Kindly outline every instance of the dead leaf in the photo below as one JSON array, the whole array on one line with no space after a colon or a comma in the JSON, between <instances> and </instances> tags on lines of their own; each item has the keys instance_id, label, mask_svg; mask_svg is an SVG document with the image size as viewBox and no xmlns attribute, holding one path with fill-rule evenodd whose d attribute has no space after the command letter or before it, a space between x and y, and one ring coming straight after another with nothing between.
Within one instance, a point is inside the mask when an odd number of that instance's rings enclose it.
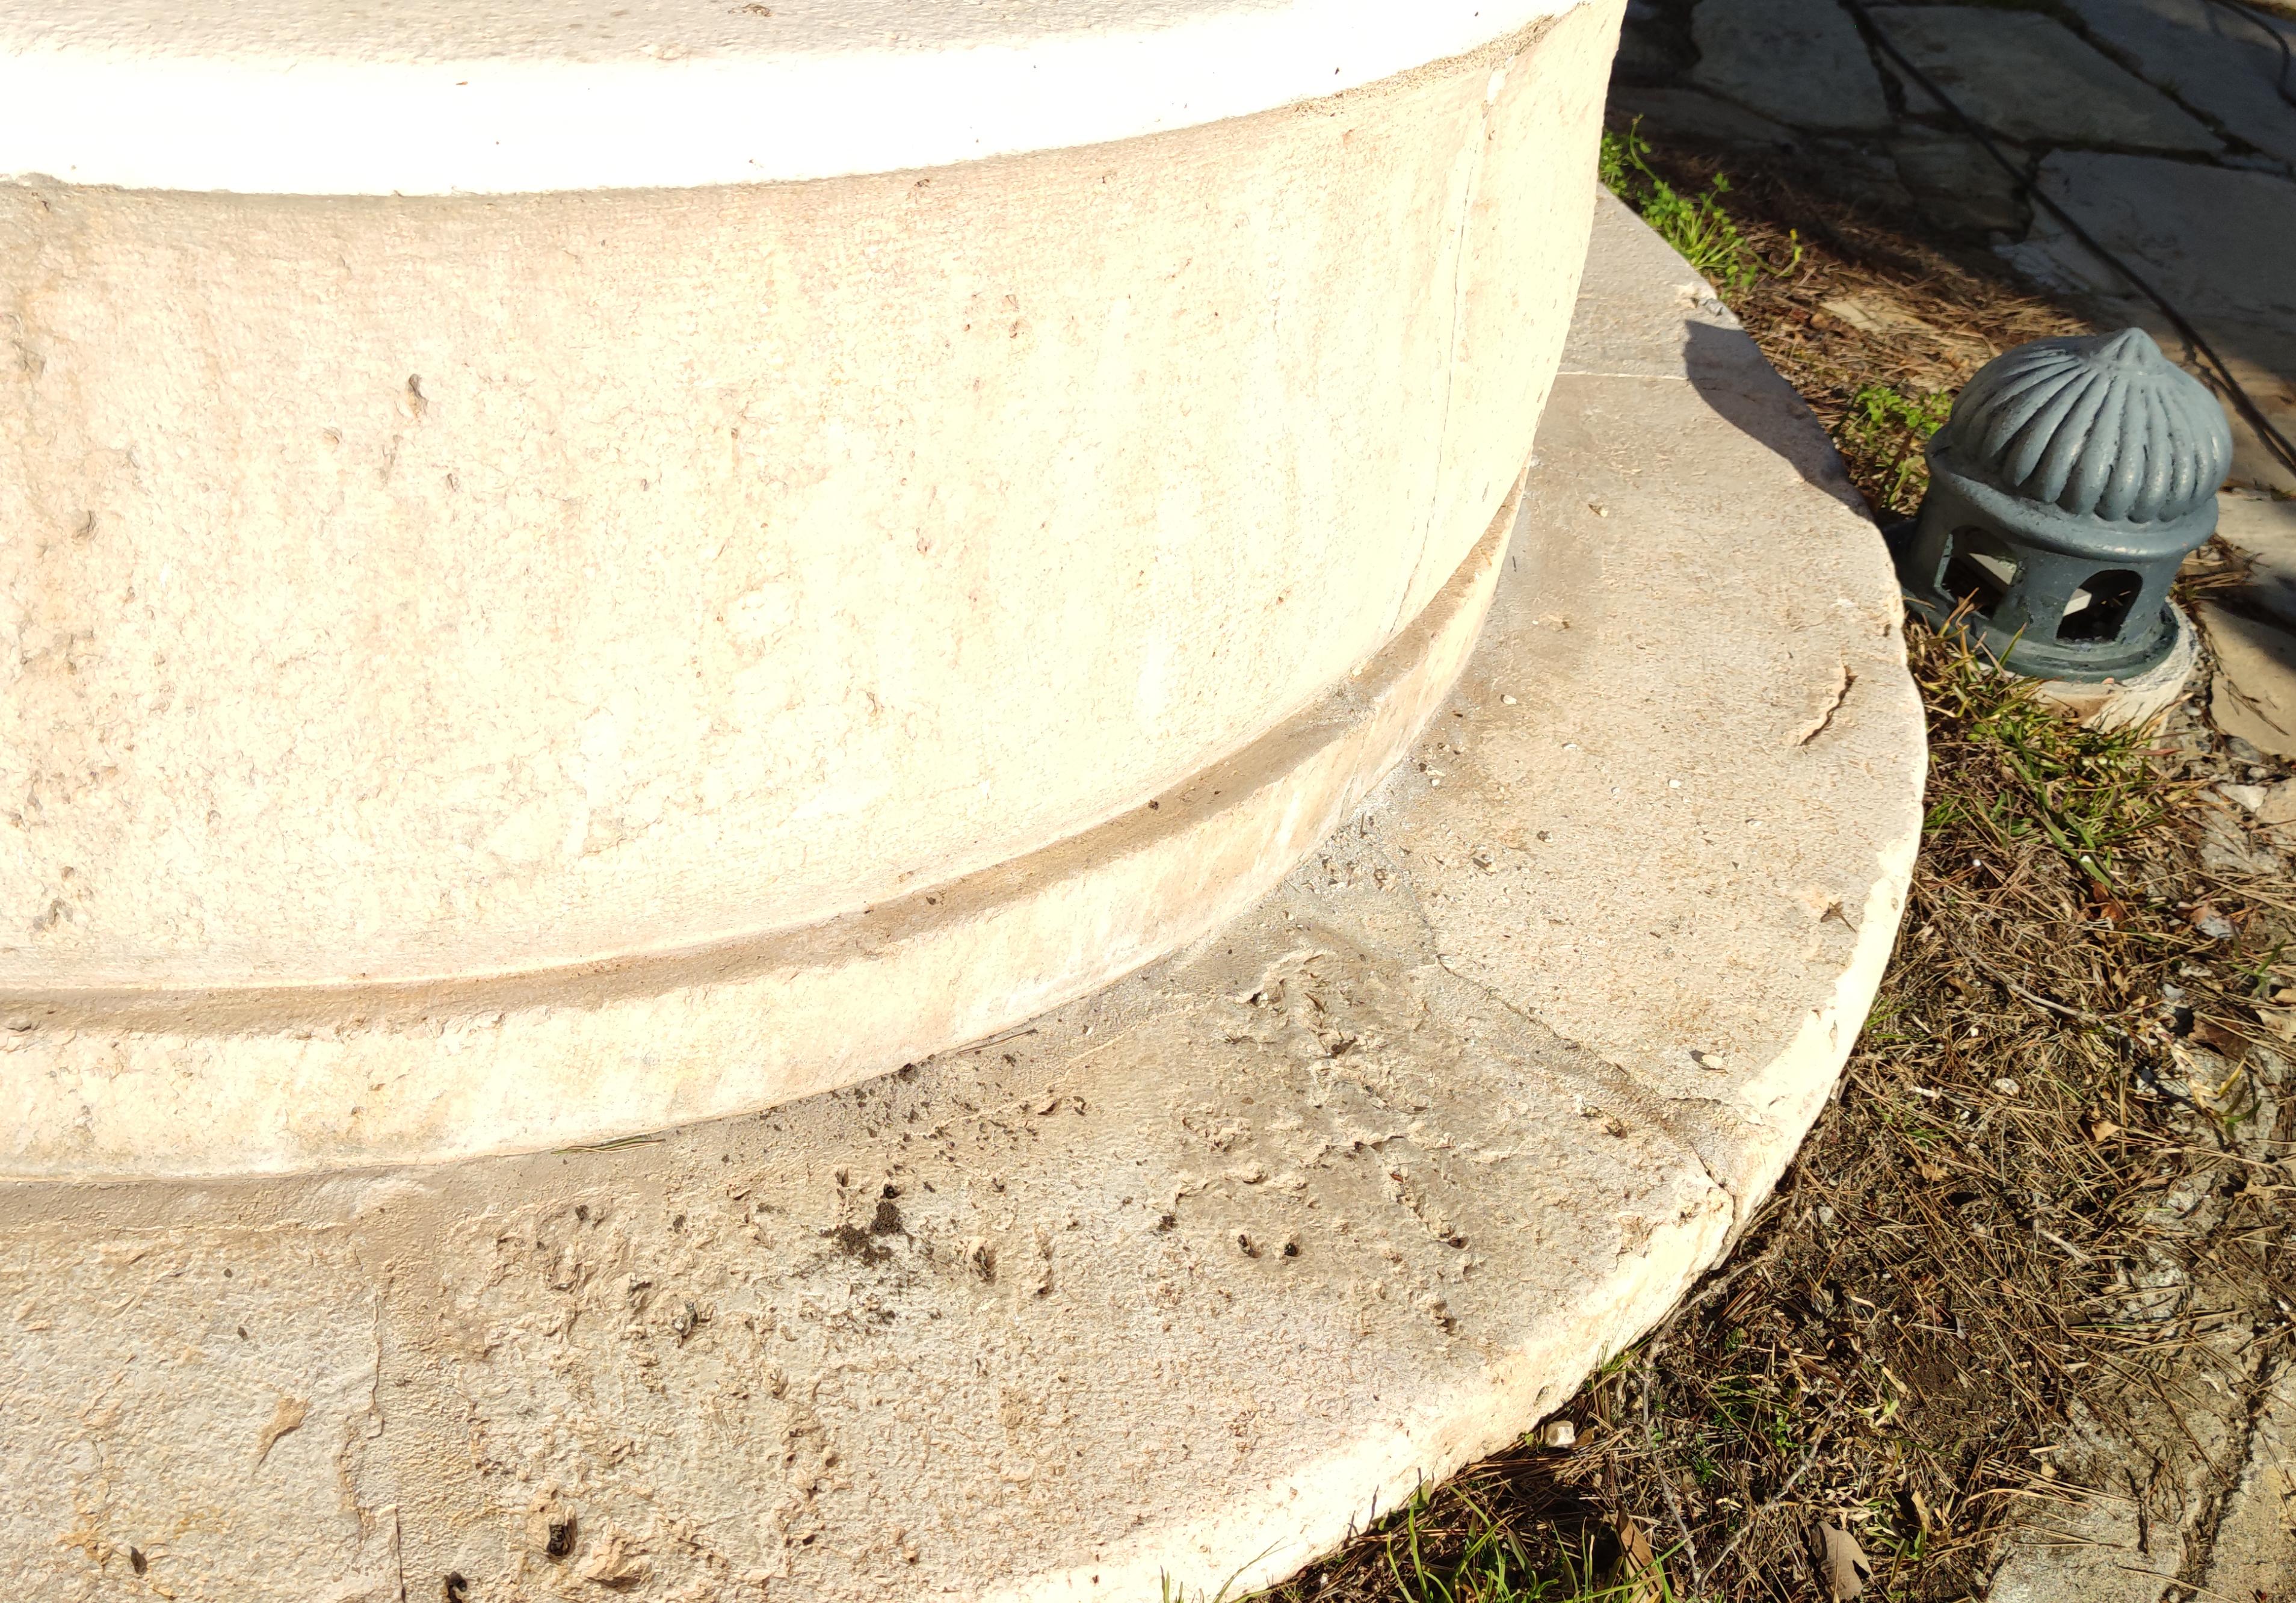
<instances>
[{"instance_id":1,"label":"dead leaf","mask_svg":"<svg viewBox=\"0 0 2296 1603\"><path fill-rule=\"evenodd\" d=\"M2211 902L2201 901L2187 913L2188 920L2194 929L2205 937L2213 940L2233 940L2238 934L2235 926L2220 914Z\"/></svg>"},{"instance_id":2,"label":"dead leaf","mask_svg":"<svg viewBox=\"0 0 2296 1603\"><path fill-rule=\"evenodd\" d=\"M2086 1122L2087 1132L2092 1143L2102 1144L2121 1133L2121 1127L2116 1122L2099 1114L2091 1114Z\"/></svg>"},{"instance_id":3,"label":"dead leaf","mask_svg":"<svg viewBox=\"0 0 2296 1603\"><path fill-rule=\"evenodd\" d=\"M1609 1582L1620 1603L1665 1603L1669 1594L1662 1566L1639 1522L1630 1518L1621 1522L1615 1531L1620 1550Z\"/></svg>"},{"instance_id":4,"label":"dead leaf","mask_svg":"<svg viewBox=\"0 0 2296 1603\"><path fill-rule=\"evenodd\" d=\"M1829 1522L1820 1522L1816 1532L1821 1576L1832 1603L1846 1603L1861 1596L1871 1578L1871 1563L1852 1534Z\"/></svg>"},{"instance_id":5,"label":"dead leaf","mask_svg":"<svg viewBox=\"0 0 2296 1603\"><path fill-rule=\"evenodd\" d=\"M255 1467L259 1468L278 1440L299 1428L305 1422L308 1413L308 1401L282 1395L278 1400L272 1418L260 1434Z\"/></svg>"},{"instance_id":6,"label":"dead leaf","mask_svg":"<svg viewBox=\"0 0 2296 1603\"><path fill-rule=\"evenodd\" d=\"M2213 1049L2233 1063L2238 1063L2246 1051L2248 1041L2217 1022L2204 1018L2196 1019L2190 1038Z\"/></svg>"}]
</instances>

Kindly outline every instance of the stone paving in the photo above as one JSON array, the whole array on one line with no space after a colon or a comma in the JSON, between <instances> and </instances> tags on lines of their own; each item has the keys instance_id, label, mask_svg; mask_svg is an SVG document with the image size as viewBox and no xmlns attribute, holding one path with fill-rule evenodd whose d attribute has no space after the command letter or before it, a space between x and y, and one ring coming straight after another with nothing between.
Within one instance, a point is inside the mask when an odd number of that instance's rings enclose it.
<instances>
[{"instance_id":1,"label":"stone paving","mask_svg":"<svg viewBox=\"0 0 2296 1603\"><path fill-rule=\"evenodd\" d=\"M1841 0L1631 0L1611 99L1613 121L1640 117L1648 131L1721 147L1786 149L1861 201L1915 213L1932 229L1992 255L2038 285L2082 306L2101 322L2137 325L2220 390L2167 316L2030 194L2037 190L2166 294L2217 351L2282 434L2296 438L2296 70L2277 39L2296 52L2296 13L2239 10L2216 0L2018 0L1983 5L1843 4ZM2220 659L2214 701L2233 731L2269 756L2296 757L2296 730L2256 710L2296 706L2296 473L2267 452L2257 432L2234 413L2235 459L2225 508L2226 533L2255 560L2255 580L2233 604L2245 621L2210 631ZM2013 177L1892 59L1885 43L1915 64L1981 127L2019 169ZM2226 683L2226 664L2238 664L2244 682Z\"/></svg>"},{"instance_id":2,"label":"stone paving","mask_svg":"<svg viewBox=\"0 0 2296 1603\"><path fill-rule=\"evenodd\" d=\"M2030 195L2036 188L2157 286L2202 333L2284 435L2296 436L2296 107L2278 88L2284 61L2273 29L2296 48L2296 12L2267 16L2206 0L1997 0L1988 5L1840 4L1835 0L1631 0L1610 103L1614 125L1638 117L1655 141L1793 155L1796 167L1869 205L1915 214L1929 232L1993 258L2103 322L2144 326L2172 358L2209 376L2168 318ZM2143 1530L2135 1502L2107 1497L2034 1517L1993 1580L1996 1603L2149 1603L2193 1594L2280 1603L2296 1597L2296 1490L2286 1454L2294 1401L2284 1374L2259 1418L2212 1419L2202 1398L2178 1412L2221 1433L2204 1459L2247 1463L2234 1492L2220 1501L2202 1494L2197 1461L2173 1469L2193 1480L2178 1533ZM2296 473L2275 460L2235 413L2235 466L2219 499L2220 533L2253 560L2249 582L2200 609L2213 665L2208 710L2220 728L2267 756L2296 757ZM1885 43L1912 61L1980 125L2020 169L2013 177L1893 61ZM2102 1436L2067 1448L2096 1460L2104 1484L2113 1455L2149 1456Z\"/></svg>"},{"instance_id":3,"label":"stone paving","mask_svg":"<svg viewBox=\"0 0 2296 1603\"><path fill-rule=\"evenodd\" d=\"M1871 4L1862 18L1834 0L1632 0L1612 95L1613 114L1718 144L1792 144L1865 200L1914 210L1936 226L1991 251L2043 285L2153 331L2173 355L2185 354L2156 308L2068 235L1880 48L1885 37L1988 131L2022 173L2100 241L2151 275L2228 360L2284 432L2296 431L2296 106L2280 97L2281 53L2259 23L2209 0L2036 0L2029 6ZM2244 428L2234 478L2296 495L2296 474L2268 461ZM2296 15L2276 23L2296 49Z\"/></svg>"}]
</instances>

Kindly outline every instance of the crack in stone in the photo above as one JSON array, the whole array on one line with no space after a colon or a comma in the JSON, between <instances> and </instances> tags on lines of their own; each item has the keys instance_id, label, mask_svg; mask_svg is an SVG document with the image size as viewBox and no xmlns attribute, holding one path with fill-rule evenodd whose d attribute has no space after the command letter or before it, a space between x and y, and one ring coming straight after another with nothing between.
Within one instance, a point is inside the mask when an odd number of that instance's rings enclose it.
<instances>
[{"instance_id":1,"label":"crack in stone","mask_svg":"<svg viewBox=\"0 0 2296 1603\"><path fill-rule=\"evenodd\" d=\"M1788 742L1797 747L1808 745L1828 729L1857 681L1857 675L1845 661L1838 662L1836 681L1827 698L1826 703L1813 720Z\"/></svg>"},{"instance_id":2,"label":"crack in stone","mask_svg":"<svg viewBox=\"0 0 2296 1603\"><path fill-rule=\"evenodd\" d=\"M1542 1063L1540 1067L1558 1075L1580 1078L1592 1087L1610 1093L1624 1092L1629 1106L1695 1163L1711 1187L1727 1201L1734 1234L1743 1215L1743 1204L1734 1190L1717 1175L1690 1135L1660 1108L1666 1103L1706 1101L1719 1108L1725 1106L1710 1098L1678 1097L1664 1092L1623 1065L1618 1065L1554 1030L1553 1026L1528 1013L1486 982L1459 973L1439 950L1431 954L1438 967L1449 977L1500 1007L1522 1024L1550 1037L1571 1056L1602 1066L1608 1073L1591 1070L1584 1063L1562 1065ZM1415 895L1411 899L1423 927L1427 927L1423 911Z\"/></svg>"}]
</instances>

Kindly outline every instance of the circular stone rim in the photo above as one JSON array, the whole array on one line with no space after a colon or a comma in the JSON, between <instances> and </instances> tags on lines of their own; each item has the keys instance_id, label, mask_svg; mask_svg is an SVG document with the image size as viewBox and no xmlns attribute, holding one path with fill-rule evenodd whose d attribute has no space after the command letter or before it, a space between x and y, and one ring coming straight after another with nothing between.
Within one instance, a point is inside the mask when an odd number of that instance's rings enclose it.
<instances>
[{"instance_id":1,"label":"circular stone rim","mask_svg":"<svg viewBox=\"0 0 2296 1603\"><path fill-rule=\"evenodd\" d=\"M392 56L385 42L292 37L260 53L228 43L201 50L196 16L164 42L130 19L111 30L30 20L0 21L0 181L45 180L133 189L322 195L430 195L685 187L802 180L937 167L998 155L1088 145L1201 125L1327 96L1478 50L1583 0L1428 0L1406 8L1381 0L1282 0L1278 4L1166 0L1114 27L1083 22L967 31L955 22L890 42L858 43L834 4L753 50L687 51L675 36L586 60L507 51L500 40L447 39L436 57Z\"/></svg>"},{"instance_id":2,"label":"circular stone rim","mask_svg":"<svg viewBox=\"0 0 2296 1603\"><path fill-rule=\"evenodd\" d=\"M1424 608L1374 657L1302 712L1140 808L1023 857L822 925L635 964L588 965L443 985L302 987L234 993L107 991L0 993L0 1082L14 1093L19 1113L0 1145L0 1182L243 1177L442 1163L625 1141L850 1085L927 1056L978 1044L1128 974L1235 916L1291 872L1404 757L1464 670L1477 644L1524 500L1520 475L1475 547Z\"/></svg>"}]
</instances>

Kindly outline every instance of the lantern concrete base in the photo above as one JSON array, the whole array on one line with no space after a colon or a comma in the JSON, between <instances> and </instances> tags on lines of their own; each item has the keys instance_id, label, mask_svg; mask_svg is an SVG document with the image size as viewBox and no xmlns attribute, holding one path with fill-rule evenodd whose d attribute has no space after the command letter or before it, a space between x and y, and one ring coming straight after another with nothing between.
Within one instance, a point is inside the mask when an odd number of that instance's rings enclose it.
<instances>
[{"instance_id":1,"label":"lantern concrete base","mask_svg":"<svg viewBox=\"0 0 2296 1603\"><path fill-rule=\"evenodd\" d=\"M1004 1038L847 1090L601 1147L349 1174L0 1188L0 1566L22 1597L344 1599L1090 1598L1237 1592L1294 1569L1412 1491L1535 1423L1713 1264L1788 1162L1836 1080L1891 949L1917 840L1923 752L1890 564L1816 425L1678 258L1605 200L1575 328L1479 653L1409 759L1302 868L1223 931Z\"/></svg>"},{"instance_id":2,"label":"lantern concrete base","mask_svg":"<svg viewBox=\"0 0 2296 1603\"><path fill-rule=\"evenodd\" d=\"M2038 683L2035 693L2042 700L2102 730L2141 728L2165 711L2185 695L2199 662L2198 633L2184 611L2172 603L2166 607L2175 624L2174 641L2167 656L2151 669L2124 678L2093 682L2051 680Z\"/></svg>"}]
</instances>

